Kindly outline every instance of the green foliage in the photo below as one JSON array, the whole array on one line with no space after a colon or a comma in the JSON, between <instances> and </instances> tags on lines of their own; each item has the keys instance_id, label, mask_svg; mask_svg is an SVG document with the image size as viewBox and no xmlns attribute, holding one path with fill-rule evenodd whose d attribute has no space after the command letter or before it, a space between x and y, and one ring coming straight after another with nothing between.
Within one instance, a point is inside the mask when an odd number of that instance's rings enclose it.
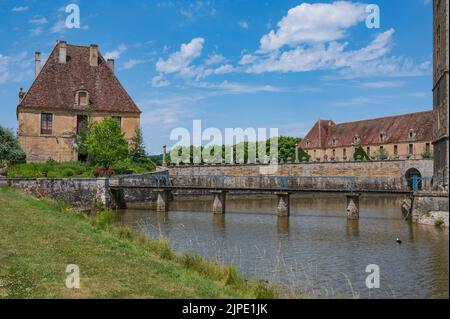
<instances>
[{"instance_id":1,"label":"green foliage","mask_svg":"<svg viewBox=\"0 0 450 319\"><path fill-rule=\"evenodd\" d=\"M116 213L110 209L105 209L98 213L98 214L95 221L97 226L98 226L103 229L111 225L114 221L116 217Z\"/></svg>"},{"instance_id":2,"label":"green foliage","mask_svg":"<svg viewBox=\"0 0 450 319\"><path fill-rule=\"evenodd\" d=\"M439 218L435 220L435 226L439 227L443 227L445 225L445 221L441 218Z\"/></svg>"},{"instance_id":3,"label":"green foliage","mask_svg":"<svg viewBox=\"0 0 450 319\"><path fill-rule=\"evenodd\" d=\"M379 160L387 160L389 157L389 155L385 148L380 148L374 153L375 157Z\"/></svg>"},{"instance_id":4,"label":"green foliage","mask_svg":"<svg viewBox=\"0 0 450 319\"><path fill-rule=\"evenodd\" d=\"M355 151L353 157L354 160L370 160L370 158L363 148L360 146L355 149Z\"/></svg>"},{"instance_id":5,"label":"green foliage","mask_svg":"<svg viewBox=\"0 0 450 319\"><path fill-rule=\"evenodd\" d=\"M422 158L425 159L432 159L433 157L430 151L424 151L422 154Z\"/></svg>"},{"instance_id":6,"label":"green foliage","mask_svg":"<svg viewBox=\"0 0 450 319\"><path fill-rule=\"evenodd\" d=\"M92 126L91 119L90 121L90 116L87 116L87 121L83 121L80 125L79 131L72 137L74 137L74 141L75 149L77 152L79 156L84 156L87 158L89 154L87 140L88 135Z\"/></svg>"},{"instance_id":7,"label":"green foliage","mask_svg":"<svg viewBox=\"0 0 450 319\"><path fill-rule=\"evenodd\" d=\"M136 174L149 172L155 170L156 166L152 161L148 159L148 160L141 163L134 162L131 158L127 158L122 160L113 162L110 166L113 170L116 175Z\"/></svg>"},{"instance_id":8,"label":"green foliage","mask_svg":"<svg viewBox=\"0 0 450 319\"><path fill-rule=\"evenodd\" d=\"M278 141L279 161L284 161L284 162L288 161L289 157L292 161L295 161L296 157L296 144L300 143L302 139L300 138L291 137L283 136L279 136ZM309 156L305 156L308 157L309 159Z\"/></svg>"},{"instance_id":9,"label":"green foliage","mask_svg":"<svg viewBox=\"0 0 450 319\"><path fill-rule=\"evenodd\" d=\"M108 117L93 125L87 136L86 143L87 141L87 148L89 155L95 164L100 165L104 168L110 168L113 162L118 161L125 160L129 154L128 143L122 131L119 123L114 118Z\"/></svg>"},{"instance_id":10,"label":"green foliage","mask_svg":"<svg viewBox=\"0 0 450 319\"><path fill-rule=\"evenodd\" d=\"M0 125L0 166L12 164L25 162L26 156L19 144L16 138L11 130L4 128Z\"/></svg>"},{"instance_id":11,"label":"green foliage","mask_svg":"<svg viewBox=\"0 0 450 319\"><path fill-rule=\"evenodd\" d=\"M135 132L135 136L132 138L130 150L130 156L134 163L148 163L149 159L146 154L143 138L141 128L137 127Z\"/></svg>"},{"instance_id":12,"label":"green foliage","mask_svg":"<svg viewBox=\"0 0 450 319\"><path fill-rule=\"evenodd\" d=\"M10 167L6 175L11 178L53 178L76 177L94 177L93 172L91 167L84 163L76 162L70 162L58 163L52 160L50 160L45 163L35 163L17 164Z\"/></svg>"},{"instance_id":13,"label":"green foliage","mask_svg":"<svg viewBox=\"0 0 450 319\"><path fill-rule=\"evenodd\" d=\"M298 161L302 162L305 161L309 161L311 157L304 149L300 148L299 147L298 156L299 156Z\"/></svg>"}]
</instances>

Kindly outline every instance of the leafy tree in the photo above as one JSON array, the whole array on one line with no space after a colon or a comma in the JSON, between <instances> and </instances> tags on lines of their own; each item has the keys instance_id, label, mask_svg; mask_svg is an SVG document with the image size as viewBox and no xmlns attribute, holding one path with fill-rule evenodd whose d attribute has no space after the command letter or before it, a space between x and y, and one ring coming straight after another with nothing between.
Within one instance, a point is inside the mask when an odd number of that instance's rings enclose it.
<instances>
[{"instance_id":1,"label":"leafy tree","mask_svg":"<svg viewBox=\"0 0 450 319\"><path fill-rule=\"evenodd\" d=\"M89 152L87 142L87 138L91 128L91 123L88 116L88 121L83 121L80 125L79 131L74 135L74 139L75 149L77 152L79 156L79 158L83 158L87 159Z\"/></svg>"},{"instance_id":2,"label":"leafy tree","mask_svg":"<svg viewBox=\"0 0 450 319\"><path fill-rule=\"evenodd\" d=\"M25 162L26 156L13 133L10 129L7 129L0 126L0 166L17 163Z\"/></svg>"},{"instance_id":3,"label":"leafy tree","mask_svg":"<svg viewBox=\"0 0 450 319\"><path fill-rule=\"evenodd\" d=\"M301 162L305 161L309 161L311 157L304 149L300 148L299 149L298 153L299 159L297 159Z\"/></svg>"},{"instance_id":4,"label":"leafy tree","mask_svg":"<svg viewBox=\"0 0 450 319\"><path fill-rule=\"evenodd\" d=\"M356 148L353 156L354 160L370 160L370 158L363 148L360 146Z\"/></svg>"},{"instance_id":5,"label":"leafy tree","mask_svg":"<svg viewBox=\"0 0 450 319\"><path fill-rule=\"evenodd\" d=\"M379 148L375 153L376 158L379 160L384 160L388 159L389 156L388 153L385 148Z\"/></svg>"},{"instance_id":6,"label":"leafy tree","mask_svg":"<svg viewBox=\"0 0 450 319\"><path fill-rule=\"evenodd\" d=\"M120 125L116 120L108 116L101 121L94 124L87 135L86 141L88 153L90 157L95 164L101 165L105 168L110 168L113 162L125 160L129 155L129 146L124 134L121 130Z\"/></svg>"},{"instance_id":7,"label":"leafy tree","mask_svg":"<svg viewBox=\"0 0 450 319\"><path fill-rule=\"evenodd\" d=\"M135 133L135 134L131 141L130 154L131 159L136 163L146 163L150 160L149 159L146 154L141 128L137 126Z\"/></svg>"}]
</instances>

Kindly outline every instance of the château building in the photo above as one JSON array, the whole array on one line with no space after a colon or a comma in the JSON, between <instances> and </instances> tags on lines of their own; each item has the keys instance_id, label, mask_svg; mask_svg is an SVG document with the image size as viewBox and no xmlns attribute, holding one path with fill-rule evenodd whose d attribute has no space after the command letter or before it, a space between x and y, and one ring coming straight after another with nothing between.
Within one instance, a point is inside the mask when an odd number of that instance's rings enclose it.
<instances>
[{"instance_id":1,"label":"ch\u00e2teau building","mask_svg":"<svg viewBox=\"0 0 450 319\"><path fill-rule=\"evenodd\" d=\"M435 156L434 156L435 162L434 163L435 181L448 179L449 169L449 72L449 0L433 0L434 50L433 59L434 63L433 72L433 83L434 129L433 131L434 135L433 140Z\"/></svg>"},{"instance_id":2,"label":"ch\u00e2teau building","mask_svg":"<svg viewBox=\"0 0 450 319\"><path fill-rule=\"evenodd\" d=\"M114 60L110 59L106 61L100 53L97 45L83 46L68 44L64 41L58 41L41 70L41 52L35 52L35 79L28 91L20 90L17 110L18 126L18 140L26 154L28 162L42 162L51 159L58 161L71 161L80 159L74 146L74 136L88 117L94 123L106 117L113 117L119 121L126 138L130 140L134 136L136 128L140 125L140 116L141 112L114 74Z\"/></svg>"},{"instance_id":3,"label":"ch\u00e2teau building","mask_svg":"<svg viewBox=\"0 0 450 319\"><path fill-rule=\"evenodd\" d=\"M397 160L431 158L433 153L433 135L432 131L433 125L433 111L427 111L402 115L337 124L330 120L319 120L305 137L299 146L306 151L313 161L345 161L354 160L354 153L357 148L362 147L370 158L380 158L380 154L389 159L399 159Z\"/></svg>"}]
</instances>

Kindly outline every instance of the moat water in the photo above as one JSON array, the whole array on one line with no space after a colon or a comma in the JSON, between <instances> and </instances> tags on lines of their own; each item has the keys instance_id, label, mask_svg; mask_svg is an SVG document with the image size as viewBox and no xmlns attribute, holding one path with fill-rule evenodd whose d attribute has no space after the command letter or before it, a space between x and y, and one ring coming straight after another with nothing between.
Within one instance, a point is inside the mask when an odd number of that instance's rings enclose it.
<instances>
[{"instance_id":1,"label":"moat water","mask_svg":"<svg viewBox=\"0 0 450 319\"><path fill-rule=\"evenodd\" d=\"M137 232L143 232L151 237L166 236L176 252L192 252L228 264L235 265L243 276L249 279L259 278L282 286L288 291L306 293L315 297L336 298L449 298L449 230L431 226L416 225L404 220L400 208L402 197L365 195L361 199L360 221L348 221L346 217L346 198L341 195L297 195L291 197L291 218L280 218L275 215L276 196L229 196L226 204L227 212L224 216L211 214L212 197L178 198L172 203L170 213L160 213L147 209L128 209L121 212L121 222L130 225ZM378 265L380 270L380 289L370 289L366 288L366 267L371 264ZM396 242L397 237L402 240L402 245Z\"/></svg>"}]
</instances>

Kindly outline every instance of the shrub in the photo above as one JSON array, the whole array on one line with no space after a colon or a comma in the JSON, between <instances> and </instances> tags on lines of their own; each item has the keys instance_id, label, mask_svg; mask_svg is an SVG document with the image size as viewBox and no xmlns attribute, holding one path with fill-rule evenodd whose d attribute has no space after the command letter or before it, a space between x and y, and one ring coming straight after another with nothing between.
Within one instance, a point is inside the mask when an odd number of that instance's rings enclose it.
<instances>
[{"instance_id":1,"label":"shrub","mask_svg":"<svg viewBox=\"0 0 450 319\"><path fill-rule=\"evenodd\" d=\"M71 177L75 175L76 173L74 169L70 168L65 168L61 171L61 175L64 177ZM48 174L47 175L48 177Z\"/></svg>"},{"instance_id":2,"label":"shrub","mask_svg":"<svg viewBox=\"0 0 450 319\"><path fill-rule=\"evenodd\" d=\"M422 158L425 159L432 159L433 157L431 153L432 152L426 151L422 153Z\"/></svg>"},{"instance_id":3,"label":"shrub","mask_svg":"<svg viewBox=\"0 0 450 319\"><path fill-rule=\"evenodd\" d=\"M16 138L10 129L6 129L0 126L0 167L6 164L7 165L17 163L21 163L25 162L26 156L19 144Z\"/></svg>"},{"instance_id":4,"label":"shrub","mask_svg":"<svg viewBox=\"0 0 450 319\"><path fill-rule=\"evenodd\" d=\"M110 117L106 117L100 122L94 124L87 136L86 142L89 155L95 164L103 166L103 168L110 168L111 164L116 161L124 160L129 156L128 143L117 120Z\"/></svg>"},{"instance_id":5,"label":"shrub","mask_svg":"<svg viewBox=\"0 0 450 319\"><path fill-rule=\"evenodd\" d=\"M441 218L439 218L435 220L435 226L439 227L443 227L445 225L445 221Z\"/></svg>"},{"instance_id":6,"label":"shrub","mask_svg":"<svg viewBox=\"0 0 450 319\"><path fill-rule=\"evenodd\" d=\"M101 228L105 228L111 225L114 221L116 217L116 214L110 209L106 209L100 212L99 212L96 218L96 225L97 225Z\"/></svg>"},{"instance_id":7,"label":"shrub","mask_svg":"<svg viewBox=\"0 0 450 319\"><path fill-rule=\"evenodd\" d=\"M360 146L356 148L353 156L354 160L370 160L370 158L363 148Z\"/></svg>"}]
</instances>

